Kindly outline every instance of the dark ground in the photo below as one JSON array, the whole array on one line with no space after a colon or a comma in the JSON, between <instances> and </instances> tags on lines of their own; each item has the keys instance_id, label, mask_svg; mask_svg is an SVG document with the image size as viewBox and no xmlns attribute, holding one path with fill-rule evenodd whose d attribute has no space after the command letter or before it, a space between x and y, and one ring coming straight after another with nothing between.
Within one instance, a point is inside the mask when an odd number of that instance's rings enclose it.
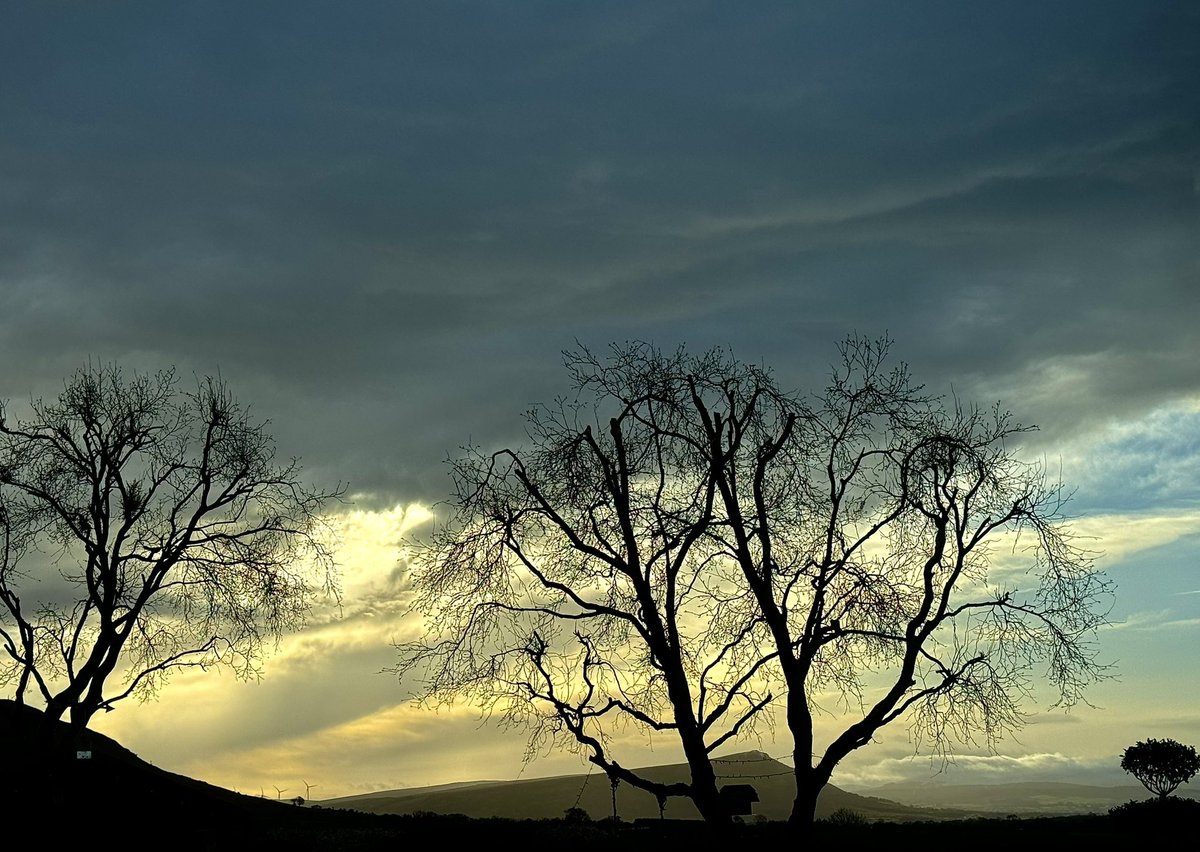
<instances>
[{"instance_id":1,"label":"dark ground","mask_svg":"<svg viewBox=\"0 0 1200 852\"><path fill-rule=\"evenodd\" d=\"M40 712L0 700L0 817L10 837L29 837L26 848L42 846L88 848L101 838L114 838L117 849L216 850L288 850L294 852L352 850L398 850L417 844L455 849L519 848L561 852L715 849L808 848L827 850L1011 850L1134 850L1158 839L1175 838L1168 846L1186 852L1200 849L1200 803L1174 799L1161 808L1152 802L1103 815L1026 819L854 824L853 820L818 822L808 843L779 822L738 824L729 838L715 837L711 829L698 821L570 822L563 820L474 819L452 815L381 815L341 809L309 807L243 795L155 768L105 736L85 731L81 738L67 736L62 727L47 735ZM79 750L90 751L90 759L77 759Z\"/></svg>"}]
</instances>

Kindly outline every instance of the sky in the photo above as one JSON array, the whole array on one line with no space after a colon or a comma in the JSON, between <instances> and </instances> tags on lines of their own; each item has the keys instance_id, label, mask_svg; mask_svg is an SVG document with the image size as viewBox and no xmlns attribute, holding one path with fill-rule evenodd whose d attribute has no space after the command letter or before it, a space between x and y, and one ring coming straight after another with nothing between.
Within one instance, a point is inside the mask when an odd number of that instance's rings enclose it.
<instances>
[{"instance_id":1,"label":"sky","mask_svg":"<svg viewBox=\"0 0 1200 852\"><path fill-rule=\"evenodd\" d=\"M322 607L264 663L261 681L239 682L228 671L175 677L152 702L126 702L94 724L158 766L247 793L323 798L402 786L587 772L576 756L550 752L525 763L525 738L466 708L437 713L416 709L388 668L404 631L405 536L436 522L451 485L446 462L463 444L521 445L524 410L570 390L561 352L634 339L700 352L716 345L771 368L782 386L818 391L846 335L891 336L894 353L929 390L1005 407L1040 430L1021 449L1048 462L1076 492L1071 509L1118 593L1100 648L1118 672L1069 713L1033 705L1030 723L993 753L967 745L949 768L915 753L904 727L889 730L842 765L832 782L852 790L899 779L1133 781L1117 767L1123 748L1149 736L1200 744L1200 47L1200 7L1187 2L659 2L102 2L6 3L0 33L0 399L53 398L68 375L91 359L190 377L219 374L270 428L282 455L298 457L313 484L346 486L345 503L331 509L341 534L342 609ZM623 754L626 766L677 762L669 741ZM791 749L783 735L736 745L782 756Z\"/></svg>"}]
</instances>

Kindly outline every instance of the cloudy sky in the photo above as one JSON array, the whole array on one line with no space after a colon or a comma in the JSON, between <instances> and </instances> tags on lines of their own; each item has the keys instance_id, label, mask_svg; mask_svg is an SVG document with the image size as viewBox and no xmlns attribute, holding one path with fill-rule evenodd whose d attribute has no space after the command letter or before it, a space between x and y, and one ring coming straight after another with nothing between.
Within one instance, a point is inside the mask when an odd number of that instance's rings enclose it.
<instances>
[{"instance_id":1,"label":"cloudy sky","mask_svg":"<svg viewBox=\"0 0 1200 852\"><path fill-rule=\"evenodd\" d=\"M561 350L633 339L700 350L717 345L772 368L782 385L816 390L847 333L892 336L895 353L929 389L1005 406L1040 430L1025 450L1049 460L1077 490L1073 508L1119 592L1102 648L1120 672L1072 713L1041 712L995 756L970 748L946 777L1132 780L1115 769L1122 748L1151 735L1200 744L1200 99L1200 8L1184 2L573 2L8 3L0 19L0 398L52 396L69 373L89 359L223 376L318 485L347 484L341 511L344 609L287 638L255 684L223 674L176 678L154 703L125 703L98 725L155 764L235 789L324 797L396 786L585 771L576 758L548 754L523 767L524 738L482 722L470 709L436 714L414 710L391 675L406 531L428 523L450 488L445 461L462 444L520 442L523 410L567 390ZM932 773L900 728L855 756L833 780L847 787ZM626 764L673 762L678 754L662 742ZM785 739L743 745L786 753Z\"/></svg>"}]
</instances>

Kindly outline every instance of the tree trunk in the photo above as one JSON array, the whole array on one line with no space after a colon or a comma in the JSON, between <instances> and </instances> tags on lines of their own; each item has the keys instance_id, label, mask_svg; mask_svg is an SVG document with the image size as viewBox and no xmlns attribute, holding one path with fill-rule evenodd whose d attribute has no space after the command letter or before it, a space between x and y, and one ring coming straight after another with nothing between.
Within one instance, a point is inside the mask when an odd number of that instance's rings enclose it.
<instances>
[{"instance_id":1,"label":"tree trunk","mask_svg":"<svg viewBox=\"0 0 1200 852\"><path fill-rule=\"evenodd\" d=\"M691 798L703 819L708 823L715 826L732 826L731 816L719 791L718 782L711 760L702 738L694 728L688 728L690 735L683 744L690 771L690 778L692 793Z\"/></svg>"},{"instance_id":2,"label":"tree trunk","mask_svg":"<svg viewBox=\"0 0 1200 852\"><path fill-rule=\"evenodd\" d=\"M788 821L789 826L798 833L808 834L811 830L815 821L815 814L818 797L824 785L816 782L812 775L811 769L797 765L796 771L796 794Z\"/></svg>"},{"instance_id":3,"label":"tree trunk","mask_svg":"<svg viewBox=\"0 0 1200 852\"><path fill-rule=\"evenodd\" d=\"M725 830L732 825L732 819L713 777L709 783L693 784L693 801L698 810L705 821L719 830Z\"/></svg>"},{"instance_id":4,"label":"tree trunk","mask_svg":"<svg viewBox=\"0 0 1200 852\"><path fill-rule=\"evenodd\" d=\"M78 704L71 708L70 717L70 722L73 733L77 736L83 732L88 726L91 719L97 711L98 707L90 702L83 704Z\"/></svg>"},{"instance_id":5,"label":"tree trunk","mask_svg":"<svg viewBox=\"0 0 1200 852\"><path fill-rule=\"evenodd\" d=\"M47 700L44 711L43 720L47 727L53 728L71 708L74 698L67 694L67 689Z\"/></svg>"}]
</instances>

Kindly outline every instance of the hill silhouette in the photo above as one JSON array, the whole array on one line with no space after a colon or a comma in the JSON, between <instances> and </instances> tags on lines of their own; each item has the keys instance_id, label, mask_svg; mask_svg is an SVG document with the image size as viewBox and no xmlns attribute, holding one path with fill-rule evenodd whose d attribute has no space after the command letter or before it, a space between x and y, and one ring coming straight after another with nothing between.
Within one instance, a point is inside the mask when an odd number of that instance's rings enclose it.
<instances>
[{"instance_id":1,"label":"hill silhouette","mask_svg":"<svg viewBox=\"0 0 1200 852\"><path fill-rule=\"evenodd\" d=\"M245 795L158 768L105 735L90 730L74 734L64 722L49 723L40 710L0 698L0 817L18 816L36 836L80 847L105 837L123 851L169 848L174 852L287 849L291 851L394 848L398 837L414 838L422 833L411 820L349 811L300 807L293 803ZM5 819L11 829L17 819Z\"/></svg>"},{"instance_id":2,"label":"hill silhouette","mask_svg":"<svg viewBox=\"0 0 1200 852\"><path fill-rule=\"evenodd\" d=\"M75 736L64 722L47 726L44 714L38 709L0 698L0 739L4 744L5 771L0 774L0 800L17 806L95 816L99 820L128 809L134 801L142 819L162 823L194 820L196 813L228 829L251 830L289 820L311 820L318 812L323 820L345 819L335 814L391 815L438 814L519 820L560 819L568 808L580 807L597 821L612 815L612 788L603 774L584 774L514 781L484 781L387 791L322 801L321 808L298 807L291 802L248 796L156 767L105 735L87 730ZM753 813L772 820L785 820L791 807L792 783L788 767L762 753L754 751L719 759L719 770L727 783L751 783L760 796ZM820 817L842 808L852 809L871 819L904 821L962 816L849 793L831 786L823 793L817 810ZM657 801L652 795L622 783L617 790L618 817L627 821L660 817ZM687 778L687 766L676 764L639 769L651 779L668 782ZM699 815L688 800L669 799L664 816L670 819L699 820Z\"/></svg>"},{"instance_id":3,"label":"hill silhouette","mask_svg":"<svg viewBox=\"0 0 1200 852\"><path fill-rule=\"evenodd\" d=\"M321 801L322 806L353 809L382 814L405 814L424 813L461 814L472 818L560 819L569 808L581 808L595 821L613 816L613 790L607 777L601 772L512 781L487 781L383 791ZM790 813L796 785L789 766L759 751L750 751L714 759L723 786L730 784L751 784L759 797L750 815L770 820L786 820ZM908 821L962 818L971 814L904 805L879 798L851 793L830 785L823 790L817 805L817 819L825 818L840 810L852 810L870 820ZM620 783L616 790L616 815L621 820L660 819L659 803L651 793ZM685 782L689 775L686 763L644 767L636 770L648 779L664 783ZM700 814L688 799L670 798L660 816L670 819L700 820Z\"/></svg>"},{"instance_id":4,"label":"hill silhouette","mask_svg":"<svg viewBox=\"0 0 1200 852\"><path fill-rule=\"evenodd\" d=\"M603 776L579 775L521 781L487 781L383 792L303 805L244 795L155 767L109 737L88 730L76 736L62 723L49 724L39 710L0 699L0 812L10 830L5 842L23 846L110 846L125 851L170 849L174 852L230 852L236 850L307 852L367 852L428 843L459 848L531 847L636 852L676 848L696 850L783 846L797 840L781 818L789 780L784 766L758 751L728 756L721 775L727 783L752 783L760 795L754 816L717 842L711 826L687 816L686 803L671 801L664 821L653 799L639 801L626 784L618 786L618 821L611 820L611 788ZM1195 801L1171 798L1164 809L1154 801L1111 817L1102 815L1020 819L972 818L970 812L908 807L887 800L829 788L819 804L822 817L810 839L816 848L970 848L976 850L1127 849L1150 828L1191 829L1196 825ZM565 807L581 807L600 817L580 822L563 819ZM643 769L666 780L684 771L680 764ZM856 813L854 821L837 820L838 811Z\"/></svg>"}]
</instances>

